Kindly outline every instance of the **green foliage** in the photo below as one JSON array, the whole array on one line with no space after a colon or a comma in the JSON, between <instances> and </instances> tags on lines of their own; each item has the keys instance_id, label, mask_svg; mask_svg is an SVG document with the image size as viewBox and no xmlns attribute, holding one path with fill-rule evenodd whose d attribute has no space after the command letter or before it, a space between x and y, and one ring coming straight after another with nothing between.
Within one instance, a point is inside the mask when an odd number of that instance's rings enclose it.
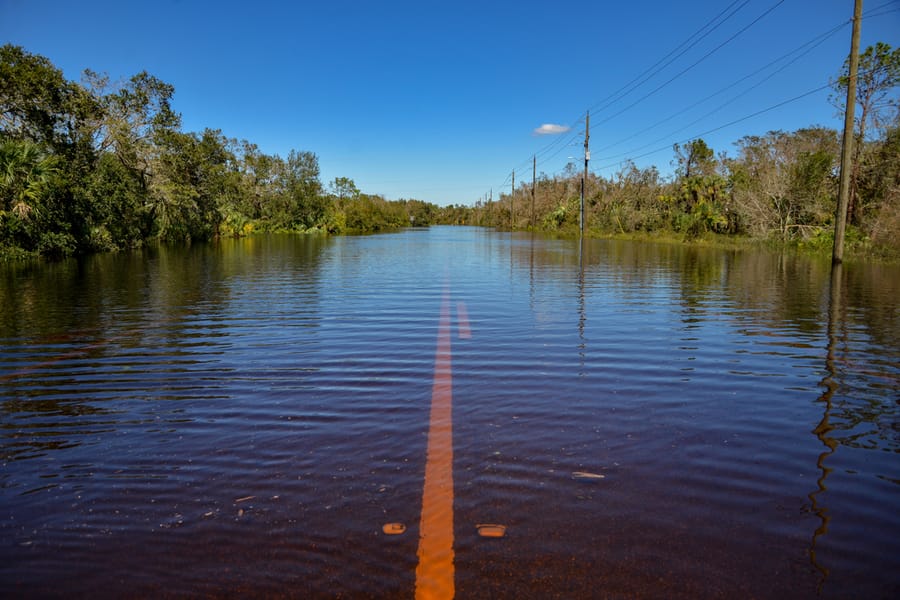
<instances>
[{"instance_id":1,"label":"green foliage","mask_svg":"<svg viewBox=\"0 0 900 600\"><path fill-rule=\"evenodd\" d=\"M676 173L679 178L688 178L699 175L709 175L715 172L716 166L713 149L709 148L705 141L701 139L696 139L682 146L676 143L673 148L676 158Z\"/></svg>"},{"instance_id":2,"label":"green foliage","mask_svg":"<svg viewBox=\"0 0 900 600\"><path fill-rule=\"evenodd\" d=\"M255 144L228 139L217 129L194 133L180 131L181 119L172 106L174 87L143 71L118 85L111 85L107 76L86 70L81 83L69 82L46 58L28 53L20 47L6 45L0 48L0 249L8 256L17 248L55 258L77 253L137 247L152 239L171 241L207 240L220 235L246 235L257 230L314 232L347 230L374 231L412 224L425 225L436 221L437 207L421 201L388 202L381 198L362 195L351 178L337 177L331 184L335 196L325 195L319 176L318 156L310 152L292 150L286 158L262 153Z\"/></svg>"},{"instance_id":3,"label":"green foliage","mask_svg":"<svg viewBox=\"0 0 900 600\"><path fill-rule=\"evenodd\" d=\"M20 47L8 44L0 47L0 126L6 136L22 140L29 140L59 149L65 142L67 131L73 123L71 104L75 86L66 81L61 71L44 57L30 54Z\"/></svg>"},{"instance_id":4,"label":"green foliage","mask_svg":"<svg viewBox=\"0 0 900 600\"><path fill-rule=\"evenodd\" d=\"M786 241L815 234L816 229L828 223L833 215L836 190L835 172L840 158L836 132L822 128L809 128L790 133L774 131L762 136L747 136L738 141L739 156L725 164L729 175L733 209L740 228L758 237L777 237Z\"/></svg>"},{"instance_id":5,"label":"green foliage","mask_svg":"<svg viewBox=\"0 0 900 600\"><path fill-rule=\"evenodd\" d=\"M677 215L675 219L675 230L683 233L689 238L695 238L707 233L723 233L727 227L728 221L724 215L721 206L714 200L704 198L692 205L690 212L684 212Z\"/></svg>"},{"instance_id":6,"label":"green foliage","mask_svg":"<svg viewBox=\"0 0 900 600\"><path fill-rule=\"evenodd\" d=\"M848 211L851 224L861 225L868 212L867 199L860 188L862 175L868 147L867 142L874 131L878 137L885 136L886 130L900 117L900 71L900 48L895 49L883 42L879 42L860 53L856 85L854 136L855 138L850 169L850 193ZM835 93L831 99L842 114L845 110L847 90L849 83L849 57L844 63L840 76L833 83Z\"/></svg>"},{"instance_id":7,"label":"green foliage","mask_svg":"<svg viewBox=\"0 0 900 600\"><path fill-rule=\"evenodd\" d=\"M727 182L719 173L720 163L716 160L714 151L700 138L682 146L675 144L674 151L676 158L676 193L671 197L677 210L673 213L673 227L675 231L683 233L691 239L710 232L725 233L730 229L725 207Z\"/></svg>"},{"instance_id":8,"label":"green foliage","mask_svg":"<svg viewBox=\"0 0 900 600\"><path fill-rule=\"evenodd\" d=\"M747 236L823 250L829 244L836 198L839 145L837 131L814 126L791 132L773 131L761 136L747 136L737 141L737 156L718 156L701 140L674 147L674 178L665 180L654 167L641 168L629 162L609 179L590 175L586 187L586 217L591 230L613 234L658 233L694 239L710 234ZM851 251L873 253L882 256L900 256L900 120L883 139L866 144L860 179L860 195L869 216L855 231L860 237L852 243ZM555 231L577 228L581 173L573 169L564 177L541 177L536 186L537 223L541 229ZM507 226L507 197L500 202L478 202L472 208L449 207L443 211L444 221L491 226Z\"/></svg>"},{"instance_id":9,"label":"green foliage","mask_svg":"<svg viewBox=\"0 0 900 600\"><path fill-rule=\"evenodd\" d=\"M324 225L329 206L328 200L324 197L319 179L319 169L317 156L310 152L298 152L292 150L288 156L284 178L284 190L287 195L291 225L303 227L307 229Z\"/></svg>"},{"instance_id":10,"label":"green foliage","mask_svg":"<svg viewBox=\"0 0 900 600\"><path fill-rule=\"evenodd\" d=\"M341 201L347 198L353 199L358 197L361 191L356 187L355 183L352 179L345 177L337 177L330 183L331 193Z\"/></svg>"},{"instance_id":11,"label":"green foliage","mask_svg":"<svg viewBox=\"0 0 900 600\"><path fill-rule=\"evenodd\" d=\"M404 208L410 225L422 227L428 226L436 223L438 219L438 210L435 205L424 201L412 199L414 200L403 200L399 202Z\"/></svg>"},{"instance_id":12,"label":"green foliage","mask_svg":"<svg viewBox=\"0 0 900 600\"><path fill-rule=\"evenodd\" d=\"M867 130L871 128L879 129L897 112L900 102L895 90L900 84L900 48L894 49L887 43L878 42L874 45L867 47L859 56L856 92L856 103L860 110L855 114L857 137L858 141L863 141ZM833 84L834 93L831 100L839 109L842 114L845 110L847 89L849 81L849 57L845 60L840 74Z\"/></svg>"},{"instance_id":13,"label":"green foliage","mask_svg":"<svg viewBox=\"0 0 900 600\"><path fill-rule=\"evenodd\" d=\"M111 245L115 248L128 248L140 246L149 235L152 229L152 217L146 192L137 173L127 168L111 153L105 153L100 158L88 182L88 193L95 210L95 225L102 227L109 233Z\"/></svg>"},{"instance_id":14,"label":"green foliage","mask_svg":"<svg viewBox=\"0 0 900 600\"><path fill-rule=\"evenodd\" d=\"M74 254L137 247L154 240L207 240L220 235L241 236L257 231L368 232L441 223L572 231L578 227L582 173L572 164L561 177L541 174L532 190L530 181L495 201L485 198L471 206L453 205L442 208L419 200L390 201L361 192L351 178L335 177L324 192L316 154L292 149L286 158L261 152L254 143L226 138L221 131L182 132L180 115L173 109L174 87L145 72L112 86L106 76L86 70L81 83L71 82L46 59L9 44L0 47L0 254L8 257L41 254L54 259ZM717 156L702 138L673 146L673 177L663 178L655 167L640 168L630 162L609 179L590 173L584 184L586 220L593 230L618 233L661 232L696 238L709 233L744 234L818 247L827 245L835 203L838 150L837 132L813 126L790 133L775 131L738 140L736 157ZM860 106L853 177L855 227L849 237L850 250L900 256L900 124L895 91L900 80L900 51L879 43L861 54Z\"/></svg>"},{"instance_id":15,"label":"green foliage","mask_svg":"<svg viewBox=\"0 0 900 600\"><path fill-rule=\"evenodd\" d=\"M561 204L554 210L544 217L543 222L545 228L551 230L559 230L565 223L569 212L565 204Z\"/></svg>"},{"instance_id":16,"label":"green foliage","mask_svg":"<svg viewBox=\"0 0 900 600\"><path fill-rule=\"evenodd\" d=\"M26 140L7 140L0 143L0 211L10 211L23 220L29 220L35 217L35 212L41 212L42 205L49 193L53 176L58 172L57 159L44 153L37 144Z\"/></svg>"},{"instance_id":17,"label":"green foliage","mask_svg":"<svg viewBox=\"0 0 900 600\"><path fill-rule=\"evenodd\" d=\"M861 201L865 204L865 217L859 225L871 241L873 248L878 255L891 258L900 257L900 113L892 129L888 130L885 138L868 148L860 173L859 189Z\"/></svg>"},{"instance_id":18,"label":"green foliage","mask_svg":"<svg viewBox=\"0 0 900 600\"><path fill-rule=\"evenodd\" d=\"M43 232L38 245L38 251L41 255L51 259L57 260L74 254L77 248L76 240L71 234L64 232Z\"/></svg>"},{"instance_id":19,"label":"green foliage","mask_svg":"<svg viewBox=\"0 0 900 600\"><path fill-rule=\"evenodd\" d=\"M410 216L402 202L389 202L380 197L362 194L355 200L347 201L341 204L343 216L343 226L346 231L358 233L383 231L407 226L411 224Z\"/></svg>"},{"instance_id":20,"label":"green foliage","mask_svg":"<svg viewBox=\"0 0 900 600\"><path fill-rule=\"evenodd\" d=\"M666 227L670 217L670 203L662 200L661 182L658 170L653 166L642 170L630 162L617 173L609 184L605 186L601 208L601 217L603 207L611 219L597 219L601 222L606 222L610 228L622 233L641 231L653 231Z\"/></svg>"}]
</instances>

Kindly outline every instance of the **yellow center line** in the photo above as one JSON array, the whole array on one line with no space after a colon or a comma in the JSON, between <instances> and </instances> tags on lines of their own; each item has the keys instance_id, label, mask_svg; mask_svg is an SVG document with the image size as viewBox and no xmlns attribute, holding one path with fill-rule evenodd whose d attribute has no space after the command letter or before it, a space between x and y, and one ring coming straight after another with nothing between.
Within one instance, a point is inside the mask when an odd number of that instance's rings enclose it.
<instances>
[{"instance_id":1,"label":"yellow center line","mask_svg":"<svg viewBox=\"0 0 900 600\"><path fill-rule=\"evenodd\" d=\"M455 593L454 573L453 484L452 399L450 289L445 287L442 300L436 352L424 485L416 575L416 599L453 598Z\"/></svg>"}]
</instances>

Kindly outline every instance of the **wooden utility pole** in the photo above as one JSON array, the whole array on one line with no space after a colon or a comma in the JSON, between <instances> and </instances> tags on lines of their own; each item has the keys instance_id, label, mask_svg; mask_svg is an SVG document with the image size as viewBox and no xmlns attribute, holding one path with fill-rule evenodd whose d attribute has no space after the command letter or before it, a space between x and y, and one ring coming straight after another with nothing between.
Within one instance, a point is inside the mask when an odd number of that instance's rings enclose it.
<instances>
[{"instance_id":1,"label":"wooden utility pole","mask_svg":"<svg viewBox=\"0 0 900 600\"><path fill-rule=\"evenodd\" d=\"M855 0L848 78L847 93L842 146L840 176L840 188L835 220L834 243L833 249L832 264L840 264L843 259L843 250L850 191L851 178L855 103L859 57L859 42L862 14L862 0Z\"/></svg>"},{"instance_id":2,"label":"wooden utility pole","mask_svg":"<svg viewBox=\"0 0 900 600\"><path fill-rule=\"evenodd\" d=\"M533 231L535 228L535 194L536 172L536 155L533 155L533 176L531 190L531 227Z\"/></svg>"},{"instance_id":3,"label":"wooden utility pole","mask_svg":"<svg viewBox=\"0 0 900 600\"><path fill-rule=\"evenodd\" d=\"M590 158L589 145L589 133L590 129L589 122L589 110L586 115L586 124L584 146L584 172L582 180L581 189L580 216L580 231L583 236L584 230L584 220L585 222L584 212L585 190L587 181L588 171L588 162Z\"/></svg>"},{"instance_id":4,"label":"wooden utility pole","mask_svg":"<svg viewBox=\"0 0 900 600\"><path fill-rule=\"evenodd\" d=\"M515 182L515 172L513 169L512 174L512 178L510 200L510 229L512 232L514 225L514 221L513 214L514 204Z\"/></svg>"}]
</instances>

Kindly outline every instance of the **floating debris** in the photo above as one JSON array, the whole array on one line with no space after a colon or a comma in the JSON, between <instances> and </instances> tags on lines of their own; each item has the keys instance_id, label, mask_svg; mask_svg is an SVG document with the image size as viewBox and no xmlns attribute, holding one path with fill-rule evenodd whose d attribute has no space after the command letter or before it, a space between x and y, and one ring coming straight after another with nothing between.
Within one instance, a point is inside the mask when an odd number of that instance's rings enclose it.
<instances>
[{"instance_id":1,"label":"floating debris","mask_svg":"<svg viewBox=\"0 0 900 600\"><path fill-rule=\"evenodd\" d=\"M499 538L505 536L506 526L498 524L476 524L476 529L481 537Z\"/></svg>"},{"instance_id":2,"label":"floating debris","mask_svg":"<svg viewBox=\"0 0 900 600\"><path fill-rule=\"evenodd\" d=\"M604 479L606 475L594 473L587 472L577 471L572 473L572 478L579 480L595 480Z\"/></svg>"},{"instance_id":3,"label":"floating debris","mask_svg":"<svg viewBox=\"0 0 900 600\"><path fill-rule=\"evenodd\" d=\"M387 535L400 535L406 531L406 526L401 523L387 523L382 528L383 532Z\"/></svg>"},{"instance_id":4,"label":"floating debris","mask_svg":"<svg viewBox=\"0 0 900 600\"><path fill-rule=\"evenodd\" d=\"M240 498L239 498L234 501L234 503L238 503L250 500L255 498L256 497L252 495L244 497Z\"/></svg>"}]
</instances>

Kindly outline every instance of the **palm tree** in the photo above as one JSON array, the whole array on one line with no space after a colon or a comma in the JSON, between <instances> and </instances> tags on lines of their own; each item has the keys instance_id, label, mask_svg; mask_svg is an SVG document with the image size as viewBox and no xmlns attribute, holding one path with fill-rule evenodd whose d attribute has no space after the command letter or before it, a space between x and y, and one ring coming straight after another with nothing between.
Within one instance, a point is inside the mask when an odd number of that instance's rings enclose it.
<instances>
[{"instance_id":1,"label":"palm tree","mask_svg":"<svg viewBox=\"0 0 900 600\"><path fill-rule=\"evenodd\" d=\"M0 144L0 212L11 212L23 220L29 219L49 190L52 177L58 172L57 161L54 156L44 154L38 145L29 141L7 140Z\"/></svg>"}]
</instances>

